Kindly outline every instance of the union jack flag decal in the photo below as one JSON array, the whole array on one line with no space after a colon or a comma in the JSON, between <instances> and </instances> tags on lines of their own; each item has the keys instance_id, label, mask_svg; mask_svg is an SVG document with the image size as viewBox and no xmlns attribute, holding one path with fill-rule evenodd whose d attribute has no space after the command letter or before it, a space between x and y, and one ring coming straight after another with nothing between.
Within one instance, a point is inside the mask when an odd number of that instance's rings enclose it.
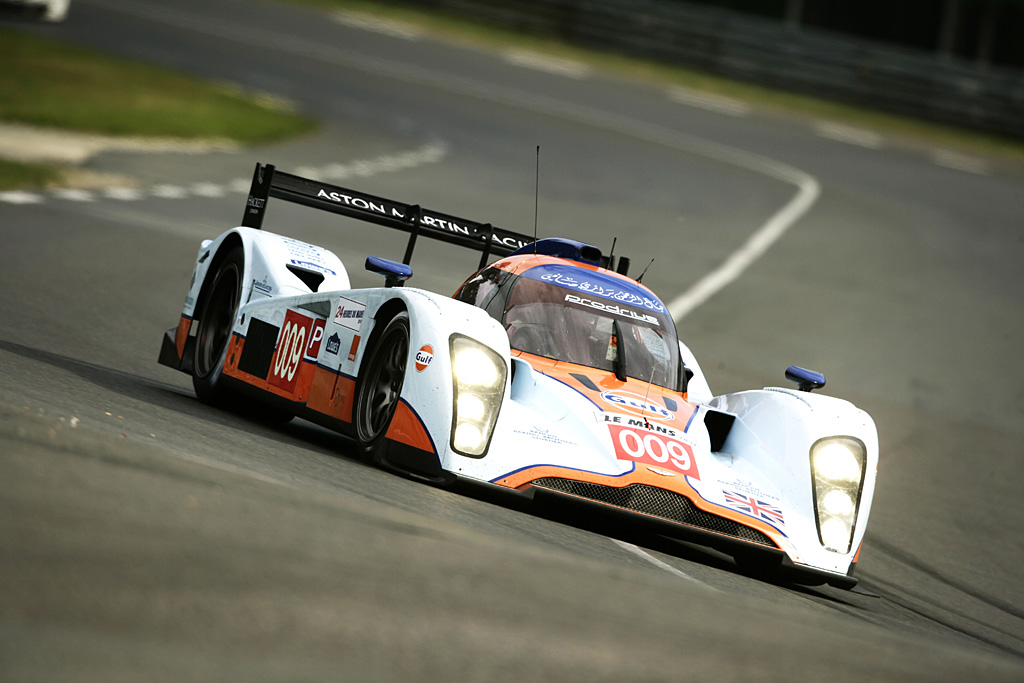
<instances>
[{"instance_id":1,"label":"union jack flag decal","mask_svg":"<svg viewBox=\"0 0 1024 683\"><path fill-rule=\"evenodd\" d=\"M726 503L730 507L740 512L760 519L773 525L784 526L785 524L781 508L761 500L735 492L723 491Z\"/></svg>"}]
</instances>

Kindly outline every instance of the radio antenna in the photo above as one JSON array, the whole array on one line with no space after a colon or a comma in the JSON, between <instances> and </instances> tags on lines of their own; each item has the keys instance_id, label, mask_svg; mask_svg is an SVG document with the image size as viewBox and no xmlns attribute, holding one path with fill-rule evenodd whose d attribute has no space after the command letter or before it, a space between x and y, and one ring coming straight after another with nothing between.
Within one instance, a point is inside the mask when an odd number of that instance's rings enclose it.
<instances>
[{"instance_id":1,"label":"radio antenna","mask_svg":"<svg viewBox=\"0 0 1024 683\"><path fill-rule=\"evenodd\" d=\"M643 406L641 409L641 415L644 421L645 428L652 429L652 427L646 416L646 409L649 402L649 396L653 381L653 376L660 363L656 363L652 369L644 399Z\"/></svg>"},{"instance_id":2,"label":"radio antenna","mask_svg":"<svg viewBox=\"0 0 1024 683\"><path fill-rule=\"evenodd\" d=\"M653 263L654 262L654 258L653 257L651 261L648 265L636 280L637 283L642 283L642 280L647 271Z\"/></svg>"},{"instance_id":3,"label":"radio antenna","mask_svg":"<svg viewBox=\"0 0 1024 683\"><path fill-rule=\"evenodd\" d=\"M613 241L608 257L607 268L614 271L614 251L617 241L617 237L613 237Z\"/></svg>"},{"instance_id":4,"label":"radio antenna","mask_svg":"<svg viewBox=\"0 0 1024 683\"><path fill-rule=\"evenodd\" d=\"M534 236L534 254L538 253L537 252L538 217L539 203L539 159L540 145L538 144L536 148L535 188L535 213Z\"/></svg>"}]
</instances>

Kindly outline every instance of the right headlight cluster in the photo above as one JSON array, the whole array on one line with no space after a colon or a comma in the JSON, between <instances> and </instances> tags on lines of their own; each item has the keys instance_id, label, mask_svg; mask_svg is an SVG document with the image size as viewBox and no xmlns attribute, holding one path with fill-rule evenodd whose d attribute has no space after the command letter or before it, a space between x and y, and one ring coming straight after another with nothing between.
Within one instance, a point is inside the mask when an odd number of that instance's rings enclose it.
<instances>
[{"instance_id":1,"label":"right headlight cluster","mask_svg":"<svg viewBox=\"0 0 1024 683\"><path fill-rule=\"evenodd\" d=\"M815 511L820 542L828 550L844 554L850 552L863 484L866 461L866 452L863 442L851 437L828 437L815 442L810 451L811 469L813 482Z\"/></svg>"},{"instance_id":2,"label":"right headlight cluster","mask_svg":"<svg viewBox=\"0 0 1024 683\"><path fill-rule=\"evenodd\" d=\"M472 457L481 457L486 454L504 394L506 377L506 365L502 357L488 347L472 339L459 335L452 335L450 341L453 381L453 420L451 434L451 448L460 454Z\"/></svg>"}]
</instances>

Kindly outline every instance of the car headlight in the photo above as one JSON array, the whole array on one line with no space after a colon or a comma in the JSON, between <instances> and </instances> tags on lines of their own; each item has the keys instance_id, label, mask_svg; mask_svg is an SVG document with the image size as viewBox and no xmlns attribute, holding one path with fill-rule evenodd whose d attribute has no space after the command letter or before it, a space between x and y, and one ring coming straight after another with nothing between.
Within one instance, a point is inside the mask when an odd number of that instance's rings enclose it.
<instances>
[{"instance_id":1,"label":"car headlight","mask_svg":"<svg viewBox=\"0 0 1024 683\"><path fill-rule=\"evenodd\" d=\"M450 339L453 383L453 417L451 433L451 446L454 451L470 457L481 457L486 454L503 398L506 378L506 365L501 356L488 347L472 339L459 335L452 335Z\"/></svg>"},{"instance_id":2,"label":"car headlight","mask_svg":"<svg viewBox=\"0 0 1024 683\"><path fill-rule=\"evenodd\" d=\"M860 440L850 437L829 437L818 441L810 448L810 455L816 519L820 541L827 550L847 554L851 548L865 472L866 452L864 445Z\"/></svg>"}]
</instances>

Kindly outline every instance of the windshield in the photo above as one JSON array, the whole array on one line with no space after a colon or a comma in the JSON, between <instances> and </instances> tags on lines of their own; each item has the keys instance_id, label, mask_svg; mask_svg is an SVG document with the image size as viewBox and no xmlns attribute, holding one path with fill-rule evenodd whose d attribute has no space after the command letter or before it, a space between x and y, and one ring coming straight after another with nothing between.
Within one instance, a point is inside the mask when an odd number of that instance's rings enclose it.
<instances>
[{"instance_id":1,"label":"windshield","mask_svg":"<svg viewBox=\"0 0 1024 683\"><path fill-rule=\"evenodd\" d=\"M635 306L583 289L560 286L550 281L527 276L516 278L505 307L503 319L513 349L541 356L614 372L621 352L626 376L676 390L679 383L679 356L674 323L666 314L652 309L665 309L659 301L644 298Z\"/></svg>"}]
</instances>

